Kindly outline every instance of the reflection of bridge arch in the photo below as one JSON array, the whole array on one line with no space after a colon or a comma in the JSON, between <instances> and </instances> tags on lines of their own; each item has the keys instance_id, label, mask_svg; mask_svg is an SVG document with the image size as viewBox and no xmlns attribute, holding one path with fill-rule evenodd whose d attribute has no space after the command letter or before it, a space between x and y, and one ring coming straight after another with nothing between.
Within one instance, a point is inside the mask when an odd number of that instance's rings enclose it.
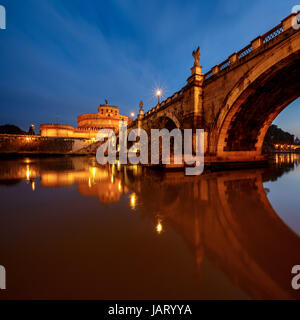
<instances>
[{"instance_id":1,"label":"reflection of bridge arch","mask_svg":"<svg viewBox=\"0 0 300 320\"><path fill-rule=\"evenodd\" d=\"M34 163L35 172L42 177L40 187L53 187L78 183L78 192L85 196L99 196L111 185L111 190L119 195L104 198L113 201L119 199L122 194L132 190L137 195L138 213L157 223L158 214L163 224L163 230L173 229L182 237L194 256L195 265L200 281L205 261L210 263L210 272L214 277L215 267L232 282L253 298L266 298L270 299L299 298L299 292L291 288L291 267L299 262L300 238L278 216L270 204L263 187L263 181L274 180L285 171L294 169L292 163L287 167L274 167L270 170L265 169L210 173L195 177L184 176L184 172L172 172L164 173L146 170L140 175L142 169L137 167L95 166L94 160L89 162L86 158L70 158L53 161L53 167L57 170L48 170L50 160L44 159ZM6 161L2 161L5 167L0 173L0 179L19 177L26 180L23 170L25 164ZM99 235L99 226L95 225L96 234ZM178 250L178 260L183 258ZM90 226L87 232L90 234ZM198 291L199 286L195 285Z\"/></svg>"},{"instance_id":2,"label":"reflection of bridge arch","mask_svg":"<svg viewBox=\"0 0 300 320\"><path fill-rule=\"evenodd\" d=\"M293 232L278 216L270 204L263 187L262 176L264 170L246 170L241 171L210 174L191 178L175 172L165 175L163 181L151 174L141 181L140 190L137 195L141 204L141 213L155 220L159 207L159 212L166 229L172 226L184 239L194 253L199 272L201 273L201 263L205 257L221 270L238 286L253 298L295 298L297 293L290 288L290 269L292 265L297 264L298 254L300 247L300 237ZM166 193L170 185L178 188L178 197L171 203L164 201L169 197L160 197L159 195Z\"/></svg>"},{"instance_id":3,"label":"reflection of bridge arch","mask_svg":"<svg viewBox=\"0 0 300 320\"><path fill-rule=\"evenodd\" d=\"M235 270L239 269L247 284L250 295L256 298L270 298L275 297L284 299L293 297L294 293L290 286L290 267L296 262L300 239L279 217L274 210L269 201L264 190L262 180L262 172L253 171L246 174L246 177L244 172L233 172L229 179L225 176L218 179L218 191L223 210L221 210L219 218L222 229L224 233L230 242L233 250L229 251L228 250L220 251L224 255L223 260L231 261L233 265L225 266L226 273L230 273L240 287L244 285L235 275ZM222 243L218 243L209 248L211 250L219 252L218 246ZM231 256L232 252L239 252L240 256L238 260ZM252 235L256 235L249 241L248 237ZM278 258L274 264L274 256ZM250 210L245 210L245 204ZM260 284L264 284L260 289ZM255 219L258 220L256 224Z\"/></svg>"},{"instance_id":4,"label":"reflection of bridge arch","mask_svg":"<svg viewBox=\"0 0 300 320\"><path fill-rule=\"evenodd\" d=\"M281 47L265 56L262 60L240 79L228 95L219 116L216 121L216 127L219 132L216 136L218 138L217 145L217 155L226 155L226 152L243 151L251 152L255 155L260 155L265 135L270 125L280 112L293 101L300 96L300 84L298 78L300 70L300 42L295 34L295 40L290 40L289 44L294 49L288 49L286 45Z\"/></svg>"}]
</instances>

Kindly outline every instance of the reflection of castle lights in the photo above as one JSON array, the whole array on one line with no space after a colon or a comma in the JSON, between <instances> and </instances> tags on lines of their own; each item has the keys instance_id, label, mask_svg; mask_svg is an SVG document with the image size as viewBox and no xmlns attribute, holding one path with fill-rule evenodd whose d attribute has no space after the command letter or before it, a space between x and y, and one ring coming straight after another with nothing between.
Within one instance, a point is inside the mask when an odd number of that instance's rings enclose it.
<instances>
[{"instance_id":1,"label":"reflection of castle lights","mask_svg":"<svg viewBox=\"0 0 300 320\"><path fill-rule=\"evenodd\" d=\"M29 165L27 165L26 168L26 180L30 180L30 172Z\"/></svg>"},{"instance_id":2,"label":"reflection of castle lights","mask_svg":"<svg viewBox=\"0 0 300 320\"><path fill-rule=\"evenodd\" d=\"M88 183L89 188L91 188L92 184L91 186L91 180L89 176Z\"/></svg>"},{"instance_id":3,"label":"reflection of castle lights","mask_svg":"<svg viewBox=\"0 0 300 320\"><path fill-rule=\"evenodd\" d=\"M137 165L134 165L133 168L133 172L134 176L137 176L138 170L138 169Z\"/></svg>"},{"instance_id":4,"label":"reflection of castle lights","mask_svg":"<svg viewBox=\"0 0 300 320\"><path fill-rule=\"evenodd\" d=\"M119 181L118 185L118 189L120 193L121 192L122 186L121 185L121 181Z\"/></svg>"},{"instance_id":5,"label":"reflection of castle lights","mask_svg":"<svg viewBox=\"0 0 300 320\"><path fill-rule=\"evenodd\" d=\"M115 182L114 181L114 177L112 176L111 176L111 183Z\"/></svg>"},{"instance_id":6,"label":"reflection of castle lights","mask_svg":"<svg viewBox=\"0 0 300 320\"><path fill-rule=\"evenodd\" d=\"M156 230L159 235L163 230L163 227L160 220L158 220L158 222L156 226Z\"/></svg>"},{"instance_id":7,"label":"reflection of castle lights","mask_svg":"<svg viewBox=\"0 0 300 320\"><path fill-rule=\"evenodd\" d=\"M93 167L92 170L93 179L95 179L96 169L97 168Z\"/></svg>"},{"instance_id":8,"label":"reflection of castle lights","mask_svg":"<svg viewBox=\"0 0 300 320\"><path fill-rule=\"evenodd\" d=\"M135 193L132 193L130 197L130 205L132 209L135 209L136 203L136 197Z\"/></svg>"},{"instance_id":9,"label":"reflection of castle lights","mask_svg":"<svg viewBox=\"0 0 300 320\"><path fill-rule=\"evenodd\" d=\"M32 191L35 191L35 181L32 181L31 185L32 189Z\"/></svg>"},{"instance_id":10,"label":"reflection of castle lights","mask_svg":"<svg viewBox=\"0 0 300 320\"><path fill-rule=\"evenodd\" d=\"M118 159L117 164L117 169L120 170L121 164L120 166L120 161Z\"/></svg>"}]
</instances>

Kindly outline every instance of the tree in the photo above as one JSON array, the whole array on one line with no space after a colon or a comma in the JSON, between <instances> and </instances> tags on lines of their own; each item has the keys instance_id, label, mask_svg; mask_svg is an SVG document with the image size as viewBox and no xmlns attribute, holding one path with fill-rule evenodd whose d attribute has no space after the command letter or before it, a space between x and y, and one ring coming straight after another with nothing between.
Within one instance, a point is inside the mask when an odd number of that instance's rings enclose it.
<instances>
[{"instance_id":1,"label":"tree","mask_svg":"<svg viewBox=\"0 0 300 320\"><path fill-rule=\"evenodd\" d=\"M1 126L0 127L0 134L26 134L26 132L25 132L18 127L14 125L10 124L6 124Z\"/></svg>"},{"instance_id":2,"label":"tree","mask_svg":"<svg viewBox=\"0 0 300 320\"><path fill-rule=\"evenodd\" d=\"M290 145L294 144L294 135L291 134L282 130L275 125L271 125L269 128L265 137L263 148L263 152L265 153L269 152L273 150L275 144Z\"/></svg>"}]
</instances>

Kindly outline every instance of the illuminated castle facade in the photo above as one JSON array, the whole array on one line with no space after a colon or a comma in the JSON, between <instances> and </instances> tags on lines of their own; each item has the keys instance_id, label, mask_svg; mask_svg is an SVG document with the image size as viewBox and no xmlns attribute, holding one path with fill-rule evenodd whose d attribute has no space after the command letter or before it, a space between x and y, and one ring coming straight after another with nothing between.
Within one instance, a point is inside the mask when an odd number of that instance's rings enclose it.
<instances>
[{"instance_id":1,"label":"illuminated castle facade","mask_svg":"<svg viewBox=\"0 0 300 320\"><path fill-rule=\"evenodd\" d=\"M117 131L119 127L119 121L124 121L129 124L132 120L131 118L123 115L119 115L119 108L111 105L106 104L104 105L100 105L98 109L98 113L91 113L83 114L77 117L78 127L76 128L72 126L68 125L58 124L44 124L40 125L41 136L56 137L65 137L82 138L91 139L96 138L97 133L101 129L111 129Z\"/></svg>"}]
</instances>

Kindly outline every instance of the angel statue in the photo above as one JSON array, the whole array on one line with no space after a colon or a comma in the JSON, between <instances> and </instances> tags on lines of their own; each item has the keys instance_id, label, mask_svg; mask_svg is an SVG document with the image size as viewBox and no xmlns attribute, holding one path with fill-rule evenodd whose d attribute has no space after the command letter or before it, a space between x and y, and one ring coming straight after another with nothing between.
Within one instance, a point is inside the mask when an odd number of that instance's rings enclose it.
<instances>
[{"instance_id":1,"label":"angel statue","mask_svg":"<svg viewBox=\"0 0 300 320\"><path fill-rule=\"evenodd\" d=\"M109 100L105 99L105 104L108 105L108 101Z\"/></svg>"},{"instance_id":2,"label":"angel statue","mask_svg":"<svg viewBox=\"0 0 300 320\"><path fill-rule=\"evenodd\" d=\"M194 62L194 66L199 66L200 64L199 65L200 55L200 47L198 46L196 50L194 50L192 54L195 60Z\"/></svg>"},{"instance_id":3,"label":"angel statue","mask_svg":"<svg viewBox=\"0 0 300 320\"><path fill-rule=\"evenodd\" d=\"M138 110L143 111L143 101L141 100L139 104L140 109Z\"/></svg>"}]
</instances>

